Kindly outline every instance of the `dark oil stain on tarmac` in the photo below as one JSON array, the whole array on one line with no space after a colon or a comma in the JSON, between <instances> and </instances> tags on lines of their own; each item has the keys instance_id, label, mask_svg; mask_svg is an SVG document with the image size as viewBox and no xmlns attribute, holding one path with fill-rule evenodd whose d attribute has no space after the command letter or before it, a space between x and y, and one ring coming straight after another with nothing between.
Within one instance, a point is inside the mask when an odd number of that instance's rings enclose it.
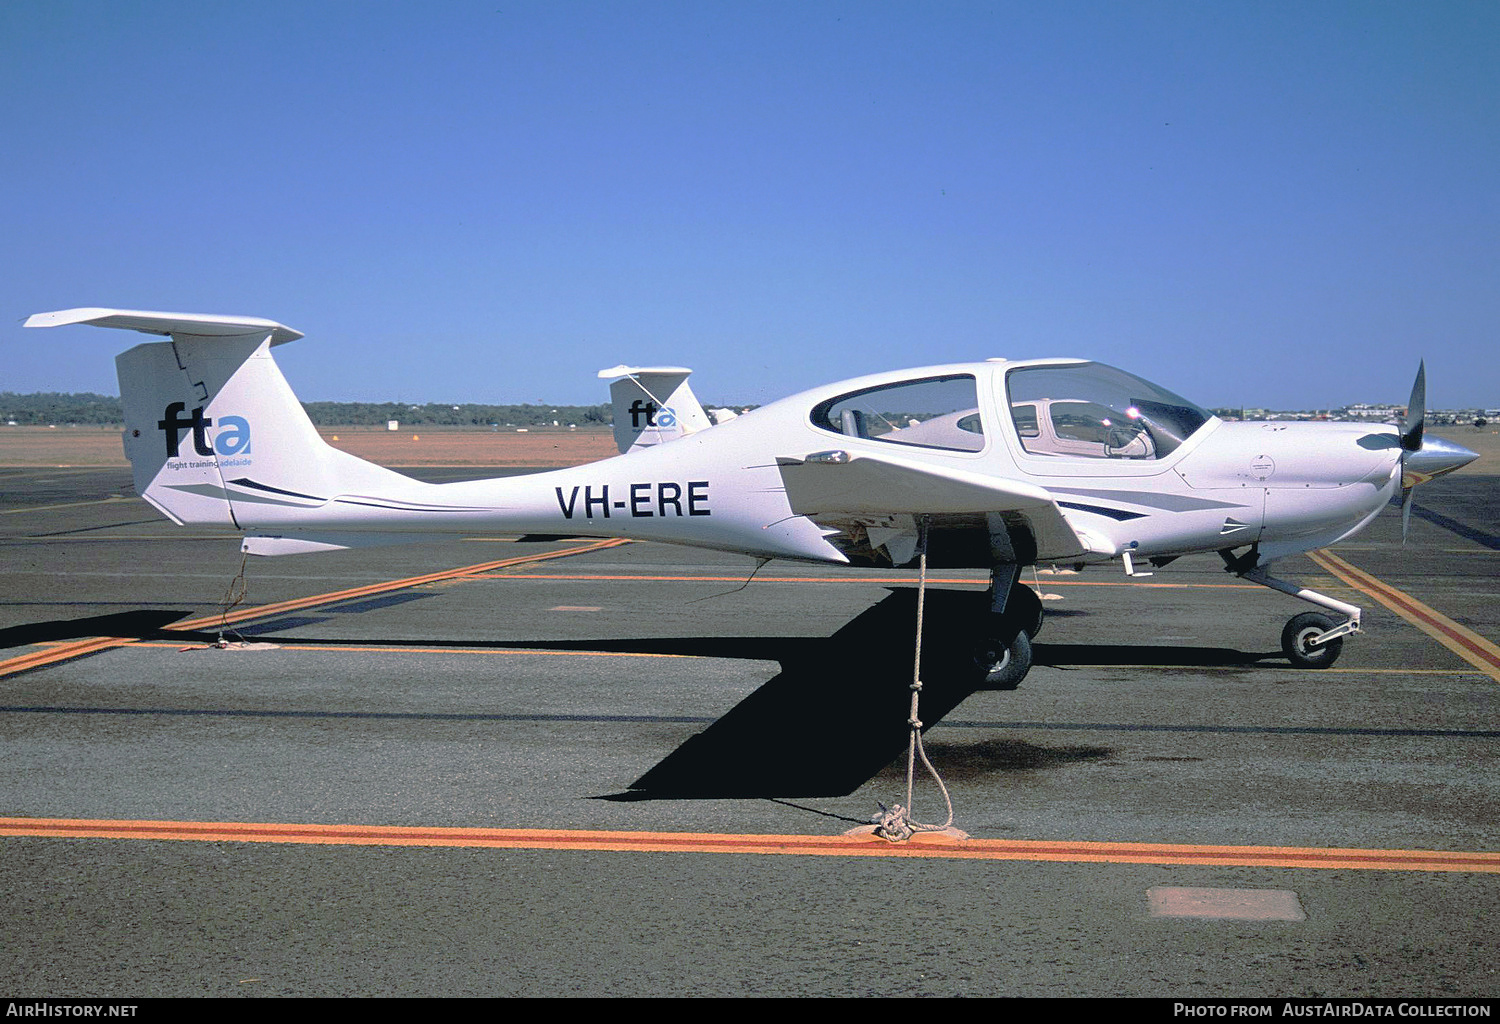
<instances>
[{"instance_id":1,"label":"dark oil stain on tarmac","mask_svg":"<svg viewBox=\"0 0 1500 1024\"><path fill-rule=\"evenodd\" d=\"M928 756L942 766L943 777L951 781L979 778L996 773L1046 770L1084 762L1104 761L1113 756L1115 748L1096 745L1072 745L1046 746L1019 740L990 738L967 743L949 741L923 743ZM905 778L905 758L901 757L885 769L884 777Z\"/></svg>"}]
</instances>

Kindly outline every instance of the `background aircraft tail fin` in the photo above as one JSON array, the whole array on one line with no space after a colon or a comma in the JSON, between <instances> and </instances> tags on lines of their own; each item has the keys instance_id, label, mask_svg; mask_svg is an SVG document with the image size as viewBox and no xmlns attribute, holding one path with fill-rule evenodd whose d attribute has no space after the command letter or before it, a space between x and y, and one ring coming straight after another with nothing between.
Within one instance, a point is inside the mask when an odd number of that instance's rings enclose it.
<instances>
[{"instance_id":1,"label":"background aircraft tail fin","mask_svg":"<svg viewBox=\"0 0 1500 1024\"><path fill-rule=\"evenodd\" d=\"M630 367L622 365L599 371L600 379L618 378L611 385L615 440L621 454L653 446L708 428L712 423L686 381L692 370L680 367Z\"/></svg>"}]
</instances>

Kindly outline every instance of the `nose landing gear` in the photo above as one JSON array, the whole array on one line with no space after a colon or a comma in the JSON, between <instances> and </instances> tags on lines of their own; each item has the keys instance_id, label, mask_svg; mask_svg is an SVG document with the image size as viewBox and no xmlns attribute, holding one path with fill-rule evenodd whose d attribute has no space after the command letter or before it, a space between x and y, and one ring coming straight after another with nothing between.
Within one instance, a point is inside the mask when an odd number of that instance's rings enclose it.
<instances>
[{"instance_id":1,"label":"nose landing gear","mask_svg":"<svg viewBox=\"0 0 1500 1024\"><path fill-rule=\"evenodd\" d=\"M1264 569L1256 566L1258 551L1253 548L1245 555L1235 559L1229 551L1221 551L1227 570L1246 580L1278 591L1341 614L1346 618L1341 622L1333 616L1317 612L1302 613L1290 619L1283 630L1281 639L1282 649L1295 668L1325 669L1333 665L1341 653L1344 635L1360 632L1361 608L1270 576Z\"/></svg>"}]
</instances>

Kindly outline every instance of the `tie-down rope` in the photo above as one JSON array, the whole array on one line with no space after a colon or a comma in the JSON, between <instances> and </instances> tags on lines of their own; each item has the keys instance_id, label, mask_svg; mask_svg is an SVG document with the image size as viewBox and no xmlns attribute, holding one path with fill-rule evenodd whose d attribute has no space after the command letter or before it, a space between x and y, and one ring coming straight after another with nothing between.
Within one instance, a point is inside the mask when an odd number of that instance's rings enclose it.
<instances>
[{"instance_id":1,"label":"tie-down rope","mask_svg":"<svg viewBox=\"0 0 1500 1024\"><path fill-rule=\"evenodd\" d=\"M249 553L244 551L238 573L230 582L222 601L221 620L215 647L228 648L231 642L225 638L226 632L233 634L239 644L246 642L243 636L228 623L228 617L231 611L244 601L248 592L248 583L245 572Z\"/></svg>"},{"instance_id":2,"label":"tie-down rope","mask_svg":"<svg viewBox=\"0 0 1500 1024\"><path fill-rule=\"evenodd\" d=\"M888 810L882 805L882 813L876 817L875 835L893 842L905 841L918 832L942 832L953 826L954 812L951 797L941 777L927 756L923 747L921 733L923 725L919 717L919 698L923 686L920 675L927 567L928 517L919 517L919 579L917 603L915 649L910 709L908 723L910 730L906 778L906 805L897 804ZM915 762L918 756L939 787L947 807L947 821L941 825L920 823L910 819L913 796Z\"/></svg>"}]
</instances>

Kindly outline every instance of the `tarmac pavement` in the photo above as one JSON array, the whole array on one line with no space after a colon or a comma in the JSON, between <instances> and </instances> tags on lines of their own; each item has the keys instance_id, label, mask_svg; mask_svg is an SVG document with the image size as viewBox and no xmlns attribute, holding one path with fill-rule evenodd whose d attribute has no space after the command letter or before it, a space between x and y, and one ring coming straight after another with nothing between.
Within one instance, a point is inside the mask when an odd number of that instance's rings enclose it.
<instances>
[{"instance_id":1,"label":"tarmac pavement","mask_svg":"<svg viewBox=\"0 0 1500 1024\"><path fill-rule=\"evenodd\" d=\"M1493 499L1498 478L1462 473L1423 486L1406 548L1395 509L1329 559L1288 558L1277 574L1365 607L1364 627L1332 670L1293 670L1278 650L1281 626L1302 604L1227 576L1215 558L1183 559L1143 580L1106 569L1034 576L1048 613L1031 674L1016 692L977 690L965 669L966 619L983 599L983 573L938 571L929 594L922 714L928 754L950 788L957 826L985 845L976 857L751 852L743 836L834 837L903 799L916 574L772 563L751 578L752 560L661 545L497 536L249 562L229 651L209 646L241 558L231 532L173 527L132 494L127 470L0 469L0 813L5 819L462 828L524 844L510 847L80 837L21 824L1 833L0 993L19 996L334 995L874 995L1495 997L1500 886L1500 650L1500 521ZM723 838L724 853L578 848L587 832ZM1281 867L1218 847L1357 851L1359 867ZM937 788L919 780L914 815L940 823L947 812ZM1465 855L1463 870L1406 864L1391 850ZM1398 611L1374 598L1346 565L1416 604ZM1133 863L1110 843L1172 847ZM1246 908L1271 893L1272 920ZM436 480L468 471L412 470Z\"/></svg>"}]
</instances>

